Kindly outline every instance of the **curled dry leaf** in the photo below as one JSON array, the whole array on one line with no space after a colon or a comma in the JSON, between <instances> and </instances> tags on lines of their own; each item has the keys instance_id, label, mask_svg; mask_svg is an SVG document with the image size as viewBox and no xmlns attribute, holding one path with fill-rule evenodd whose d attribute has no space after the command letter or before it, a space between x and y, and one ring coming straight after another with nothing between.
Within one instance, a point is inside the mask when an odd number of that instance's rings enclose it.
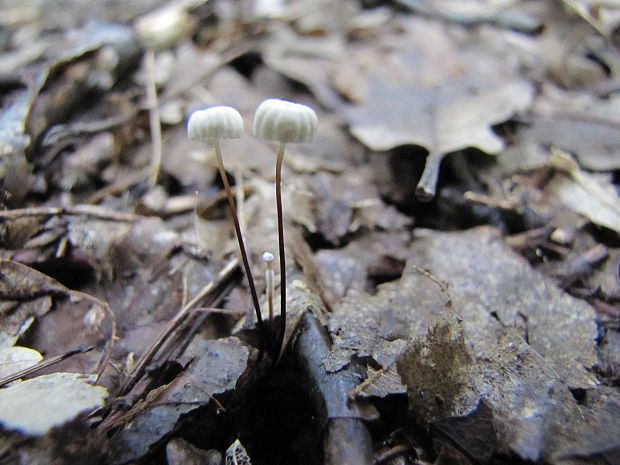
<instances>
[{"instance_id":1,"label":"curled dry leaf","mask_svg":"<svg viewBox=\"0 0 620 465\"><path fill-rule=\"evenodd\" d=\"M68 289L55 280L29 267L10 260L0 260L0 346L13 345L17 339L28 330L35 318L46 314L51 308L53 296L66 296Z\"/></svg>"},{"instance_id":2,"label":"curled dry leaf","mask_svg":"<svg viewBox=\"0 0 620 465\"><path fill-rule=\"evenodd\" d=\"M584 216L594 223L608 228L620 233L620 197L611 183L605 183L581 170L576 162L568 154L556 149L551 152L549 164L557 170L557 174L547 187L548 191L557 197L565 205L572 210Z\"/></svg>"}]
</instances>

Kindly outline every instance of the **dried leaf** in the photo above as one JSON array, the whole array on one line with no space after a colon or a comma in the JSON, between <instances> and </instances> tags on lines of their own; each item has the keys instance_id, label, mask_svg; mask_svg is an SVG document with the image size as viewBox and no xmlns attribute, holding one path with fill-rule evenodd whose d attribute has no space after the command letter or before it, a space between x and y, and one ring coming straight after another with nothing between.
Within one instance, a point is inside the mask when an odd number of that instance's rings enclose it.
<instances>
[{"instance_id":1,"label":"dried leaf","mask_svg":"<svg viewBox=\"0 0 620 465\"><path fill-rule=\"evenodd\" d=\"M79 414L92 411L103 406L107 395L107 390L100 386L94 386L88 383L89 377L75 373L56 373L30 379L0 390L0 421L6 429L19 431L26 435L37 436L45 434L50 430L76 418Z\"/></svg>"},{"instance_id":2,"label":"dried leaf","mask_svg":"<svg viewBox=\"0 0 620 465\"><path fill-rule=\"evenodd\" d=\"M347 111L353 135L370 148L377 151L388 150L398 146L411 144L425 147L429 152L443 154L470 147L474 147L491 154L499 152L504 146L503 141L491 130L491 126L509 119L511 115L528 107L533 97L533 88L528 82L517 80L492 83L483 81L478 77L450 82L438 87L430 88L403 87L397 88L387 86L382 79L371 80L368 98L364 106Z\"/></svg>"}]
</instances>

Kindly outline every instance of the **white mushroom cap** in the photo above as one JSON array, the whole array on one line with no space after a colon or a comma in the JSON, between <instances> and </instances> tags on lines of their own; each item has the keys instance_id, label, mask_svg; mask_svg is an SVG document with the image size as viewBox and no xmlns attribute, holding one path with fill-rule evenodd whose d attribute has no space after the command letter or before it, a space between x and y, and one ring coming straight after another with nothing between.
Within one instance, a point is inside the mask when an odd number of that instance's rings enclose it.
<instances>
[{"instance_id":1,"label":"white mushroom cap","mask_svg":"<svg viewBox=\"0 0 620 465\"><path fill-rule=\"evenodd\" d=\"M254 134L258 137L283 143L299 143L311 141L315 134L318 123L317 114L309 107L304 105L277 99L268 99L261 103L256 111L254 119Z\"/></svg>"},{"instance_id":2,"label":"white mushroom cap","mask_svg":"<svg viewBox=\"0 0 620 465\"><path fill-rule=\"evenodd\" d=\"M262 260L265 262L273 262L274 258L274 256L272 253L268 252L264 252L262 256Z\"/></svg>"},{"instance_id":3,"label":"white mushroom cap","mask_svg":"<svg viewBox=\"0 0 620 465\"><path fill-rule=\"evenodd\" d=\"M224 106L217 106L194 112L190 117L188 123L188 137L192 140L206 141L216 139L231 139L243 137L244 127L243 120L239 112L235 108Z\"/></svg>"}]
</instances>

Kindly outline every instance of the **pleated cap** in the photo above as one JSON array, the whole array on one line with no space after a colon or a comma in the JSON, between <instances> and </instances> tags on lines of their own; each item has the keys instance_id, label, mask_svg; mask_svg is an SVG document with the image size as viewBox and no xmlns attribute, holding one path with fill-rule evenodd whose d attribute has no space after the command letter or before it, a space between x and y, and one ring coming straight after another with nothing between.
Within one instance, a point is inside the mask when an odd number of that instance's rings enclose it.
<instances>
[{"instance_id":1,"label":"pleated cap","mask_svg":"<svg viewBox=\"0 0 620 465\"><path fill-rule=\"evenodd\" d=\"M216 139L232 139L242 137L244 132L244 125L243 120L240 114L236 109L226 106L217 106L194 112L190 117L188 123L188 136L190 140L206 141Z\"/></svg>"},{"instance_id":2,"label":"pleated cap","mask_svg":"<svg viewBox=\"0 0 620 465\"><path fill-rule=\"evenodd\" d=\"M278 99L268 99L261 103L256 111L254 119L254 133L257 137L284 143L297 143L310 142L314 137L318 123L318 119L316 113L308 106Z\"/></svg>"}]
</instances>

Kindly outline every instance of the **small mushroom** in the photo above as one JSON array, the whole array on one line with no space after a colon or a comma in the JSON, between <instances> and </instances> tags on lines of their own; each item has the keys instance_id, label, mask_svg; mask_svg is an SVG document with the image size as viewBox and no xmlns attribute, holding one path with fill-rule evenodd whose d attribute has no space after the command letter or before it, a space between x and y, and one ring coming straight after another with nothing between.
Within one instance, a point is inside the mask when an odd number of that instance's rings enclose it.
<instances>
[{"instance_id":1,"label":"small mushroom","mask_svg":"<svg viewBox=\"0 0 620 465\"><path fill-rule=\"evenodd\" d=\"M276 99L268 99L261 103L255 112L254 123L254 133L257 137L273 141L279 142L276 164L276 176L275 180L280 264L281 276L280 280L281 302L281 312L280 329L278 337L278 342L275 348L279 354L282 350L286 324L286 269L281 189L281 169L286 143L300 143L309 142L313 139L318 123L317 115L310 107L293 102Z\"/></svg>"},{"instance_id":2,"label":"small mushroom","mask_svg":"<svg viewBox=\"0 0 620 465\"><path fill-rule=\"evenodd\" d=\"M233 222L243 264L247 278L261 336L261 355L263 350L265 340L260 305L240 226L235 204L223 163L219 139L232 139L242 137L244 132L244 124L240 113L232 107L222 106L218 106L194 112L190 117L188 124L188 137L192 140L207 142L213 142L219 171L226 194Z\"/></svg>"},{"instance_id":3,"label":"small mushroom","mask_svg":"<svg viewBox=\"0 0 620 465\"><path fill-rule=\"evenodd\" d=\"M269 252L263 252L262 259L265 264L265 274L266 290L266 294L269 310L269 321L271 326L273 319L273 305L274 283L275 278L274 274L273 265L274 255Z\"/></svg>"}]
</instances>

